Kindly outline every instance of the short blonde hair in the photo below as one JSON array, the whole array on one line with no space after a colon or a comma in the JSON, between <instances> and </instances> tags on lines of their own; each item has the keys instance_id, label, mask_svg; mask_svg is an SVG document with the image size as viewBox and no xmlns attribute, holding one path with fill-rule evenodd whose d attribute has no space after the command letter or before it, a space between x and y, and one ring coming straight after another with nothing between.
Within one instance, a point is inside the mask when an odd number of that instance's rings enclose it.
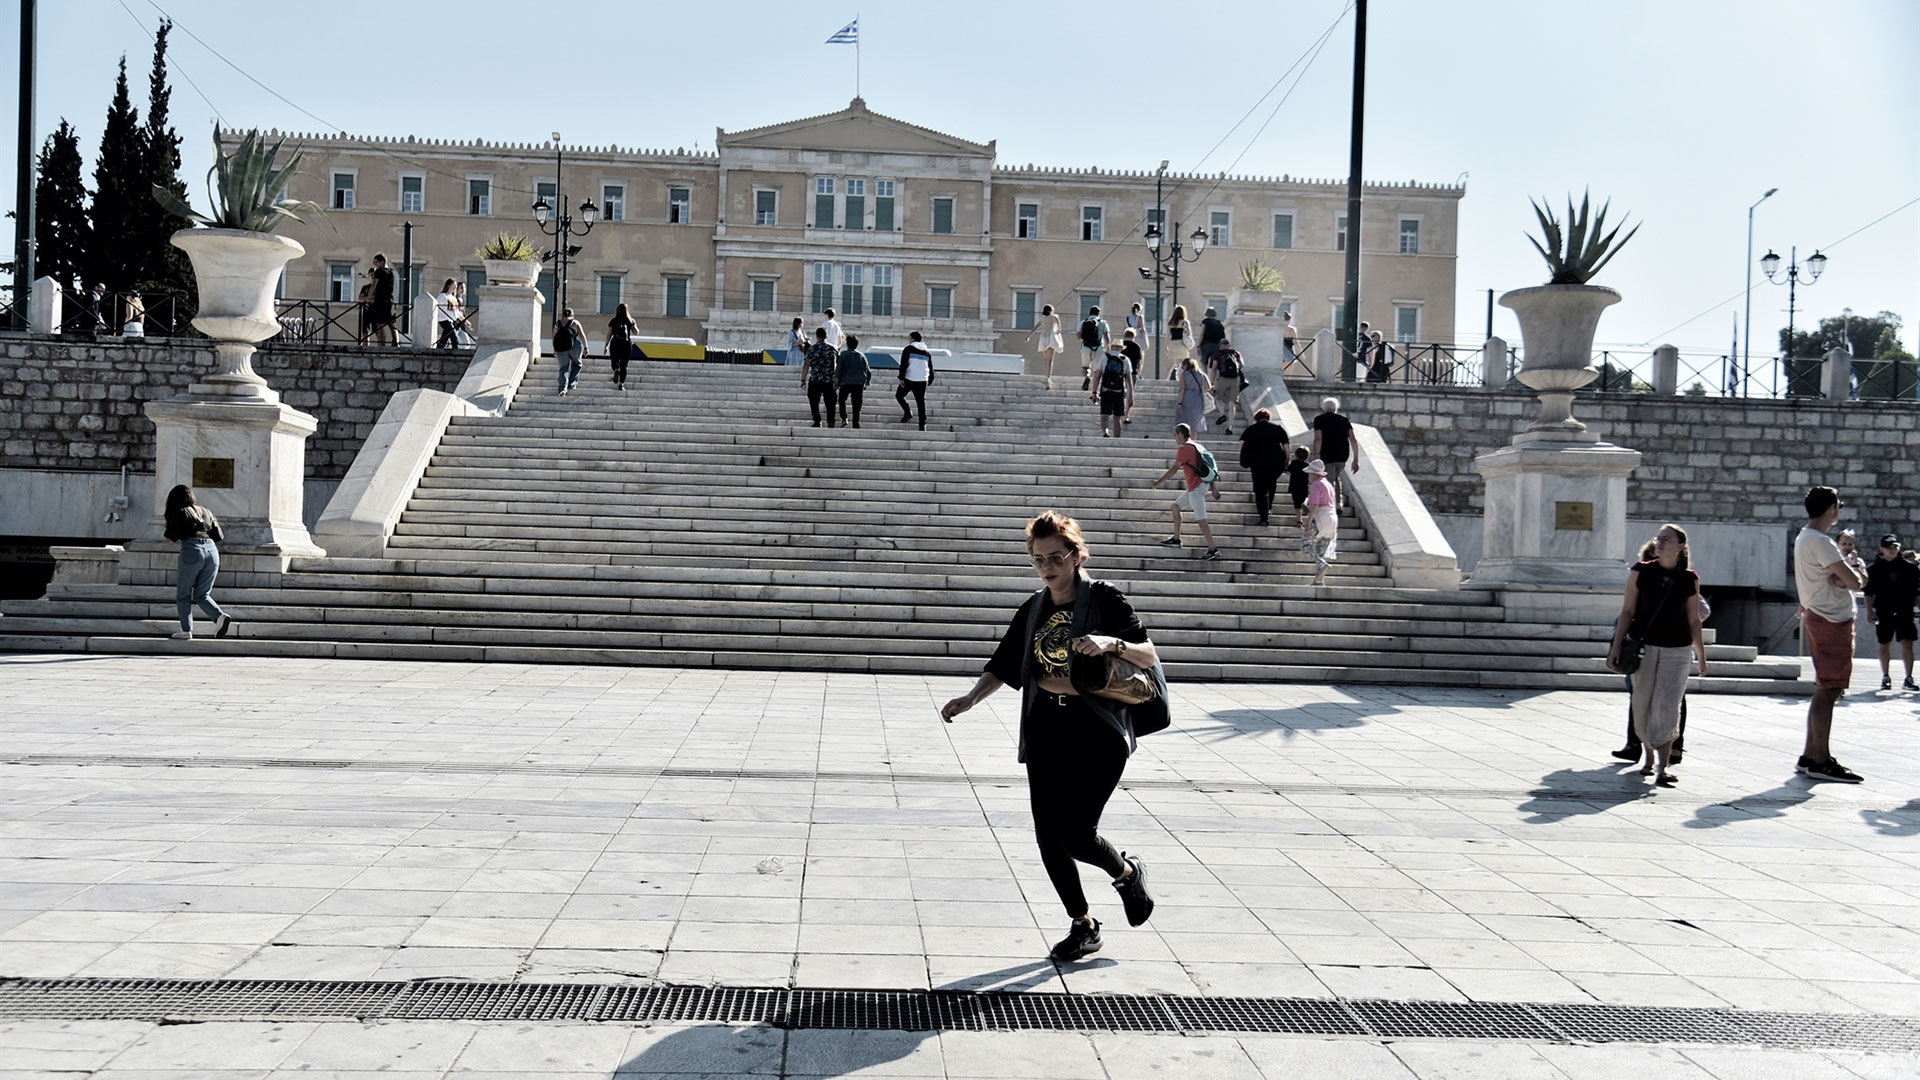
<instances>
[{"instance_id":1,"label":"short blonde hair","mask_svg":"<svg viewBox=\"0 0 1920 1080\"><path fill-rule=\"evenodd\" d=\"M1036 541L1057 537L1063 541L1071 552L1084 559L1090 555L1081 527L1076 520L1057 511L1050 510L1041 513L1030 520L1026 526L1027 544L1030 553Z\"/></svg>"}]
</instances>

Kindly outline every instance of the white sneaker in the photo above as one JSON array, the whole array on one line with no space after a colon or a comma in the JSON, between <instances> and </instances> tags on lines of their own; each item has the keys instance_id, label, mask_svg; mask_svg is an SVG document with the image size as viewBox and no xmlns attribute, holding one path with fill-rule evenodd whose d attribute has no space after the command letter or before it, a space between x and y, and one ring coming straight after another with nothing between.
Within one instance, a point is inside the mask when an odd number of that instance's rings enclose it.
<instances>
[{"instance_id":1,"label":"white sneaker","mask_svg":"<svg viewBox=\"0 0 1920 1080\"><path fill-rule=\"evenodd\" d=\"M169 635L171 640L192 640L193 636L191 631L175 631Z\"/></svg>"}]
</instances>

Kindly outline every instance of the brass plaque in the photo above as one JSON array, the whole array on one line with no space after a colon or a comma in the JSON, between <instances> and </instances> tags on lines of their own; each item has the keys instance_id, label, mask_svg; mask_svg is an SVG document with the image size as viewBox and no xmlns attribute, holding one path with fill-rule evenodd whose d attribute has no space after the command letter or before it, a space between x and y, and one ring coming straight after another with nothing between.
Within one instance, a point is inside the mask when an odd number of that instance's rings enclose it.
<instances>
[{"instance_id":1,"label":"brass plaque","mask_svg":"<svg viewBox=\"0 0 1920 1080\"><path fill-rule=\"evenodd\" d=\"M234 487L235 464L232 458L193 458L192 474L192 486L219 489L230 489Z\"/></svg>"},{"instance_id":2,"label":"brass plaque","mask_svg":"<svg viewBox=\"0 0 1920 1080\"><path fill-rule=\"evenodd\" d=\"M1593 502L1571 502L1561 501L1555 503L1556 511L1555 524L1556 530L1573 531L1593 531Z\"/></svg>"}]
</instances>

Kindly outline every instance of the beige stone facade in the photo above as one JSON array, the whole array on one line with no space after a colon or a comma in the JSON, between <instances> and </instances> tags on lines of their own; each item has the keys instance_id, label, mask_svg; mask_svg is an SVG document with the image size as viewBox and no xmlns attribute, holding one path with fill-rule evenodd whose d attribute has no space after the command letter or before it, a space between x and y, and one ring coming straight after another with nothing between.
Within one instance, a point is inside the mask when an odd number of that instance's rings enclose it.
<instances>
[{"instance_id":1,"label":"beige stone facade","mask_svg":"<svg viewBox=\"0 0 1920 1080\"><path fill-rule=\"evenodd\" d=\"M717 348L777 348L791 319L834 305L848 328L874 344L896 344L915 328L952 351L1034 352L1023 336L1043 304L1055 305L1070 337L1085 306L1098 302L1115 330L1134 301L1152 318L1153 285L1138 269L1152 264L1142 234L1156 205L1155 174L998 165L994 142L976 143L881 116L857 100L840 112L739 132L717 131L714 151L568 147L558 183L573 205L589 197L605 209L569 268L569 301L592 330L615 301L628 303L644 334L692 338ZM553 147L293 135L308 157L292 194L333 207L328 223L288 229L309 251L287 271L286 297L353 297L376 250L399 264L403 222L411 221L418 280L436 292L445 278L480 279L474 249L494 232L519 232L541 242L529 208L556 187ZM1206 230L1212 240L1197 261L1182 265L1180 301L1196 321L1209 302L1221 308L1245 261L1263 259L1285 274L1284 302L1303 338L1335 323L1344 286L1346 191L1342 181L1167 174L1162 180L1166 232ZM1452 343L1459 186L1369 183L1364 214L1361 317L1392 339Z\"/></svg>"}]
</instances>

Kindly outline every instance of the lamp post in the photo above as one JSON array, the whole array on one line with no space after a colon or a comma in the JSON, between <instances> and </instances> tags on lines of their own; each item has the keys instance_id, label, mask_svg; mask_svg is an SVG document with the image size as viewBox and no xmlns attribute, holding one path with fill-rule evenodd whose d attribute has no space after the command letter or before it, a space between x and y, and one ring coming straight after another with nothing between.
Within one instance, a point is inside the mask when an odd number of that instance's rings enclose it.
<instances>
[{"instance_id":1,"label":"lamp post","mask_svg":"<svg viewBox=\"0 0 1920 1080\"><path fill-rule=\"evenodd\" d=\"M1757 207L1777 192L1776 188L1770 188L1749 208L1748 219L1744 324L1742 333L1744 342L1739 374L1740 396L1746 396L1747 376L1750 371L1751 319L1751 280L1754 212Z\"/></svg>"},{"instance_id":2,"label":"lamp post","mask_svg":"<svg viewBox=\"0 0 1920 1080\"><path fill-rule=\"evenodd\" d=\"M1195 262L1204 251L1207 241L1206 231L1197 227L1189 238L1192 251L1190 256L1183 256L1183 247L1179 238L1180 223L1176 222L1169 243L1156 222L1149 225L1144 236L1154 264L1153 268L1140 267L1139 271L1143 278L1156 281L1156 307L1160 306L1160 280L1171 277L1172 305L1178 308L1179 286L1179 269L1182 262ZM1155 379L1163 376L1160 357L1160 332L1166 321L1166 315L1163 309L1156 326L1155 349Z\"/></svg>"},{"instance_id":3,"label":"lamp post","mask_svg":"<svg viewBox=\"0 0 1920 1080\"><path fill-rule=\"evenodd\" d=\"M1789 363L1793 358L1793 335L1796 288L1801 281L1805 270L1804 283L1811 285L1818 280L1824 271L1827 258L1817 250L1803 266L1797 259L1797 247L1790 248L1789 265L1784 274L1784 282L1789 286L1789 325L1783 353ZM1775 284L1783 283L1775 276L1780 270L1781 260L1777 254L1770 250L1759 262L1769 282ZM1789 373L1789 386L1793 376Z\"/></svg>"},{"instance_id":4,"label":"lamp post","mask_svg":"<svg viewBox=\"0 0 1920 1080\"><path fill-rule=\"evenodd\" d=\"M599 208L590 198L581 202L577 208L581 224L576 228L567 197L561 187L563 153L557 131L554 135L556 151L555 207L543 195L532 207L534 218L542 233L555 238L556 245L551 257L555 258L557 271L556 298L553 313L553 324L556 330L567 304L567 268L571 257L579 251L579 247L570 244L570 237L587 235L598 220Z\"/></svg>"}]
</instances>

